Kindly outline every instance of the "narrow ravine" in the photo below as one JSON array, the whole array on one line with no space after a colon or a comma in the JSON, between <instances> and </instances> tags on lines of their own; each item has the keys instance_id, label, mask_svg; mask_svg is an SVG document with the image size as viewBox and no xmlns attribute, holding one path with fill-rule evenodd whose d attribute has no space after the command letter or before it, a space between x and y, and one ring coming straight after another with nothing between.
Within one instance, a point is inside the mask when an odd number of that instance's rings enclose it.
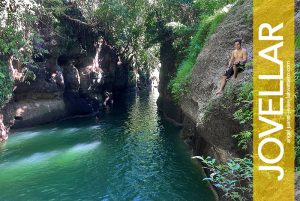
<instances>
[{"instance_id":1,"label":"narrow ravine","mask_svg":"<svg viewBox=\"0 0 300 201\"><path fill-rule=\"evenodd\" d=\"M158 114L156 102L158 95L158 91L146 92L129 93L123 100L118 102L99 119L93 117L72 119L39 127L23 130L13 131L8 141L0 145L0 200L12 201L19 200L141 200L189 200L210 201L215 199L206 182L202 181L203 177L201 170L198 165L190 159L190 154L179 135L180 130L167 122Z\"/></svg>"}]
</instances>

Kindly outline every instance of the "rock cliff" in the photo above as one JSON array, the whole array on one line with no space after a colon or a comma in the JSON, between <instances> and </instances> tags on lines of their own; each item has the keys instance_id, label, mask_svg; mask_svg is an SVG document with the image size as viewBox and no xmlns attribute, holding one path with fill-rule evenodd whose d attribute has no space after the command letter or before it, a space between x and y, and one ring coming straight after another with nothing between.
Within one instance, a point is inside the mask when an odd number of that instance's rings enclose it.
<instances>
[{"instance_id":1,"label":"rock cliff","mask_svg":"<svg viewBox=\"0 0 300 201\"><path fill-rule=\"evenodd\" d=\"M245 1L238 1L236 5L232 8L223 21L218 27L215 33L211 36L198 56L196 63L189 78L191 81L187 91L189 91L177 106L177 110L172 109L174 105L168 106L168 101L164 104L160 104L161 110L170 118L183 125L182 135L186 143L190 145L194 155L212 156L220 162L224 162L234 157L241 157L248 153L252 153L252 147L250 144L247 151L242 151L237 145L237 141L232 136L244 130L245 126L251 128L251 121L245 125L241 126L237 120L235 120L233 114L238 108L235 103L238 96L238 87L252 80L252 1ZM249 57L247 67L244 71L238 74L237 80L230 79L227 83L224 93L220 96L215 95L221 77L228 64L230 54L233 49L233 41L237 38L241 38L243 42L242 46L247 49ZM296 34L299 34L299 23L300 19L299 10L299 3L296 10ZM173 73L174 71L168 71L169 65L162 65L162 73ZM160 100L169 100L170 94L168 91L161 94L163 96ZM184 115L182 118L174 118L174 111L179 111L178 116ZM296 182L299 187L299 175ZM298 63L300 57L296 56ZM295 90L299 91L299 87Z\"/></svg>"},{"instance_id":2,"label":"rock cliff","mask_svg":"<svg viewBox=\"0 0 300 201\"><path fill-rule=\"evenodd\" d=\"M183 123L183 135L187 143L190 144L195 155L201 154L214 156L221 161L226 161L227 159L240 154L232 135L238 133L241 129L239 123L233 118L233 114L237 109L234 102L238 94L234 88L245 82L251 81L252 77L252 70L251 66L252 54L252 1L239 1L230 11L214 33L206 43L198 57L196 63L190 76L191 82L188 88L189 93L185 95L178 107L183 114L182 125ZM240 73L236 81L230 80L227 84L225 88L231 92L218 97L214 94L219 84L220 79L228 64L230 54L233 49L233 41L237 38L241 38L243 42L242 46L248 50L248 62L247 69ZM167 109L163 108L166 115L172 118ZM163 70L163 74L168 70L168 66Z\"/></svg>"},{"instance_id":3,"label":"rock cliff","mask_svg":"<svg viewBox=\"0 0 300 201\"><path fill-rule=\"evenodd\" d=\"M70 116L79 115L85 115L101 111L105 91L116 93L119 91L125 90L128 86L128 69L125 65L117 64L118 60L117 54L115 50L103 40L99 41L91 50L85 51L80 42L76 41L69 47L65 48L63 40L56 35L51 28L41 25L38 30L43 38L43 44L34 44L35 49L41 48L45 49L49 52L34 58L33 64L24 64L17 60L11 57L9 63L9 67L14 83L13 97L0 111L3 117L0 122L3 132L7 132L10 127L17 128L28 127L50 122Z\"/></svg>"}]
</instances>

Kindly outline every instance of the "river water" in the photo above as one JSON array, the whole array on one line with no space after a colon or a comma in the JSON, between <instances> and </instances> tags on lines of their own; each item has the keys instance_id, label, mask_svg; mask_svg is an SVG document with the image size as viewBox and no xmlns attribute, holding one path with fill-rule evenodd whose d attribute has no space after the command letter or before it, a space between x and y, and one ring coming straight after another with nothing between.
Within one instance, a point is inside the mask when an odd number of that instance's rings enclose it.
<instances>
[{"instance_id":1,"label":"river water","mask_svg":"<svg viewBox=\"0 0 300 201\"><path fill-rule=\"evenodd\" d=\"M159 94L155 91L128 94L123 100L116 104L97 120L95 117L71 119L39 127L15 131L11 134L9 140L4 144L0 144L0 201L32 201L47 200L68 201L81 200L85 201L92 200L156 200L169 201L182 200L213 201L213 196L206 182L202 181L203 176L198 164L190 158L190 153L180 138L179 130L164 120L157 112L156 100Z\"/></svg>"}]
</instances>

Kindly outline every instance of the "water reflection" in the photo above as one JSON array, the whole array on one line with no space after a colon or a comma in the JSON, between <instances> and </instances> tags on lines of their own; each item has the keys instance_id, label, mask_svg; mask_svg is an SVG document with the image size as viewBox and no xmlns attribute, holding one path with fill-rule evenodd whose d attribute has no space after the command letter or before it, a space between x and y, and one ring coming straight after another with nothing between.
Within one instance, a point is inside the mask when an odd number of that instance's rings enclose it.
<instances>
[{"instance_id":1,"label":"water reflection","mask_svg":"<svg viewBox=\"0 0 300 201\"><path fill-rule=\"evenodd\" d=\"M187 151L178 134L179 130L168 123L157 113L156 101L158 96L158 92L145 92L131 93L116 105L96 123L94 118L87 118L75 119L17 132L9 138L8 142L0 147L0 200L12 201L19 200L157 200L189 200L212 201L212 195L202 178L201 171L193 164Z\"/></svg>"}]
</instances>

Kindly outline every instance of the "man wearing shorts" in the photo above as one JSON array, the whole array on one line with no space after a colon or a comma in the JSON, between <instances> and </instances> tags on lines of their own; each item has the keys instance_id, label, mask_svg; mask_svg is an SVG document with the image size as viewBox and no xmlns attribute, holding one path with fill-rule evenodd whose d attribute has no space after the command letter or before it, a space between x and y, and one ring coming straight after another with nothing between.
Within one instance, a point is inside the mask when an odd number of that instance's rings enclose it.
<instances>
[{"instance_id":1,"label":"man wearing shorts","mask_svg":"<svg viewBox=\"0 0 300 201\"><path fill-rule=\"evenodd\" d=\"M223 75L221 81L220 86L216 94L221 94L225 86L227 80L232 76L236 79L238 71L242 70L244 68L245 64L247 61L247 53L246 49L241 47L241 39L236 39L234 42L235 51L234 49L232 53L229 62L229 66Z\"/></svg>"}]
</instances>

